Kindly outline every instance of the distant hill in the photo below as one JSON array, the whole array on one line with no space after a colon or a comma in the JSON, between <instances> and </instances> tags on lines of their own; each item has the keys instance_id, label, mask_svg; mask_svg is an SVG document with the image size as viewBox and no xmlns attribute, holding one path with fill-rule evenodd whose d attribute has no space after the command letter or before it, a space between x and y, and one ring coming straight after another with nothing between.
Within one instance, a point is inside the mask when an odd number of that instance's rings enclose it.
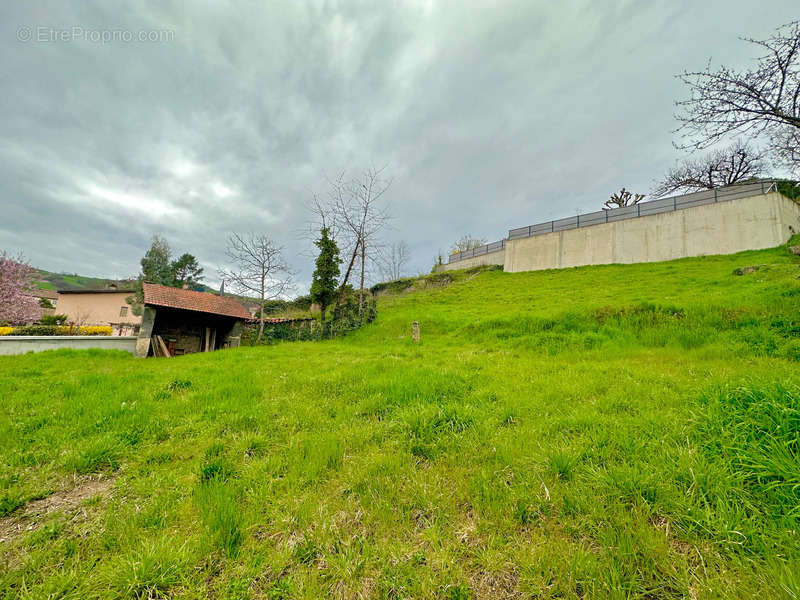
<instances>
[{"instance_id":1,"label":"distant hill","mask_svg":"<svg viewBox=\"0 0 800 600\"><path fill-rule=\"evenodd\" d=\"M85 276L77 274L59 273L50 272L42 269L37 269L40 278L35 282L39 289L70 290L81 290L104 289L113 284L121 288L132 285L133 279L123 279L123 280ZM199 291L203 291L218 294L218 290L202 284Z\"/></svg>"},{"instance_id":2,"label":"distant hill","mask_svg":"<svg viewBox=\"0 0 800 600\"><path fill-rule=\"evenodd\" d=\"M77 274L59 273L50 272L42 269L38 269L39 275L36 285L41 289L69 290L102 289L107 287L111 284L115 284L122 288L131 281L129 280L119 280L104 278L90 277Z\"/></svg>"}]
</instances>

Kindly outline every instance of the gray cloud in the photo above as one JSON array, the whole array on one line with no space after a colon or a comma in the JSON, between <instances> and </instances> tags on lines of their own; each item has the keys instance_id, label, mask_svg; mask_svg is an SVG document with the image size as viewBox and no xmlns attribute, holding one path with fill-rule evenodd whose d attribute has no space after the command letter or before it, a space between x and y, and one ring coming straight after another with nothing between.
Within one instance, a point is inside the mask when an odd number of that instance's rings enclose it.
<instances>
[{"instance_id":1,"label":"gray cloud","mask_svg":"<svg viewBox=\"0 0 800 600\"><path fill-rule=\"evenodd\" d=\"M325 193L325 179L344 171L356 174L371 165L386 165L393 182L389 196L396 219L387 239L408 241L412 250L411 272L428 270L434 256L465 232L498 240L508 228L593 209L621 185L644 192L678 155L672 146L674 101L686 93L672 75L685 68L701 68L709 58L743 66L754 52L736 36L763 36L795 16L794 3L687 2L429 3L217 3L205 7L157 2L121 8L104 3L7 3L0 8L0 207L0 248L23 251L37 267L107 276L133 274L153 232L165 235L177 252L194 252L211 275L223 261L224 239L229 230L263 230L284 244L302 286L310 280L309 242L297 237L306 217L303 206L313 192ZM170 30L173 39L159 42L18 42L20 27L97 30Z\"/></svg>"}]
</instances>

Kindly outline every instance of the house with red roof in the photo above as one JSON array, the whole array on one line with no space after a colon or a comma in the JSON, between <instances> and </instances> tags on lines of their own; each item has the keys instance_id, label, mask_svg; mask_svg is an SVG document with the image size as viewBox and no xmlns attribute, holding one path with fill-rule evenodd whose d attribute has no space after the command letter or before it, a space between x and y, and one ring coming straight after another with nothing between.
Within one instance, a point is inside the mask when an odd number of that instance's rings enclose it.
<instances>
[{"instance_id":1,"label":"house with red roof","mask_svg":"<svg viewBox=\"0 0 800 600\"><path fill-rule=\"evenodd\" d=\"M249 311L233 297L164 286L143 282L144 307L136 351L136 356L175 356L199 352L206 352L239 346L244 322L251 318Z\"/></svg>"}]
</instances>

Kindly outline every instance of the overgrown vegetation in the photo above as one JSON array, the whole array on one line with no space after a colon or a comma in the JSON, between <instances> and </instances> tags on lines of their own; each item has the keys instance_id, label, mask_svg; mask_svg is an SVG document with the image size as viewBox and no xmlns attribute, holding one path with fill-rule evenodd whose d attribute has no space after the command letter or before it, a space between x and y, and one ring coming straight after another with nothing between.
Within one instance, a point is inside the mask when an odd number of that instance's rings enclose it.
<instances>
[{"instance_id":1,"label":"overgrown vegetation","mask_svg":"<svg viewBox=\"0 0 800 600\"><path fill-rule=\"evenodd\" d=\"M280 316L288 321L267 322L259 337L259 328L252 324L248 325L243 332L242 340L245 345L272 344L281 341L317 341L344 336L374 321L377 316L377 300L369 291L365 292L363 302L359 303L359 293L349 286L342 299L330 312L331 316L323 321L320 314L320 322L308 314L298 315L289 309ZM295 303L287 303L290 308Z\"/></svg>"},{"instance_id":2,"label":"overgrown vegetation","mask_svg":"<svg viewBox=\"0 0 800 600\"><path fill-rule=\"evenodd\" d=\"M305 344L281 344L159 360L136 360L122 353L66 350L1 359L3 400L0 404L0 524L22 518L29 503L92 478L114 479L112 490L71 510L54 510L16 530L1 529L0 597L125 598L168 597L275 598L748 598L796 597L799 593L800 419L800 267L786 247L729 256L510 274L499 271L455 271L382 288L377 321L342 338ZM422 342L411 342L410 323L421 322Z\"/></svg>"},{"instance_id":3,"label":"overgrown vegetation","mask_svg":"<svg viewBox=\"0 0 800 600\"><path fill-rule=\"evenodd\" d=\"M502 270L502 265L478 265L467 269L452 271L435 272L417 277L409 278L402 278L391 281L376 284L370 290L374 295L398 294L431 288L442 287L454 282L465 280L485 271Z\"/></svg>"}]
</instances>

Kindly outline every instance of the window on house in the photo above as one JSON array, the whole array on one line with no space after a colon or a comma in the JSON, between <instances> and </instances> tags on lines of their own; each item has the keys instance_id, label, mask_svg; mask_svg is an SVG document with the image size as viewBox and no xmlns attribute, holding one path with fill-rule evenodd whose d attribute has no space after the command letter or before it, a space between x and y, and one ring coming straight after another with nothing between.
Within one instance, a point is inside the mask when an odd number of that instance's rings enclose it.
<instances>
[{"instance_id":1,"label":"window on house","mask_svg":"<svg viewBox=\"0 0 800 600\"><path fill-rule=\"evenodd\" d=\"M122 317L126 317L128 312L128 307L126 306L120 308L120 312L119 316Z\"/></svg>"}]
</instances>

